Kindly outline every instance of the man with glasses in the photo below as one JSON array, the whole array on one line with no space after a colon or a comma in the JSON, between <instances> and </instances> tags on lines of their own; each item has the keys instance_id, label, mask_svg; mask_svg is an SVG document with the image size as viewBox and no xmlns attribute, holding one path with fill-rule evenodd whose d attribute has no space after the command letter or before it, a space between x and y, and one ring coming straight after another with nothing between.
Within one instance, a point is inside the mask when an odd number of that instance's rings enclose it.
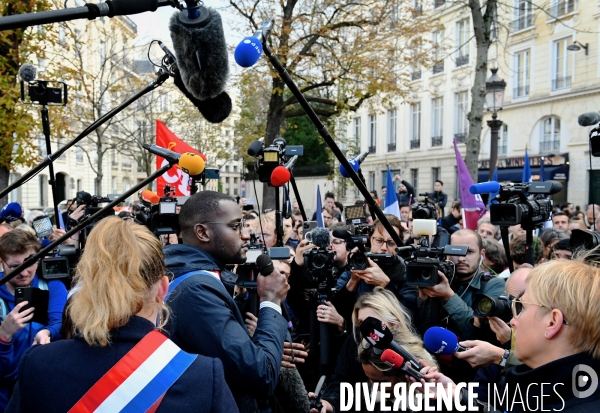
<instances>
[{"instance_id":1,"label":"man with glasses","mask_svg":"<svg viewBox=\"0 0 600 413\"><path fill-rule=\"evenodd\" d=\"M0 287L0 367L0 411L4 411L7 405L9 394L17 378L17 369L20 360L24 353L34 344L45 344L61 339L60 331L62 324L62 314L67 297L67 292L63 283L59 280L47 281L41 280L36 274L38 266L37 262L24 269L19 274ZM2 277L10 273L30 257L41 249L41 243L34 235L19 229L15 229L0 236L0 257L2 261ZM27 302L15 305L15 289L27 287L38 288L49 291L49 303L47 309L33 308L20 312ZM44 324L31 321L34 312L46 311L48 321Z\"/></svg>"},{"instance_id":2,"label":"man with glasses","mask_svg":"<svg viewBox=\"0 0 600 413\"><path fill-rule=\"evenodd\" d=\"M179 222L183 244L165 246L165 257L168 270L174 275L170 295L166 301L172 312L167 328L173 341L185 351L218 358L223 362L227 382L236 400L240 412L254 412L258 410L257 400L266 400L273 392L279 376L288 324L280 312L289 287L286 277L276 269L267 277L257 276L257 291L260 301L257 325L251 338L245 325L244 320L226 285L235 282L236 276L224 267L229 264L240 264L246 261L247 243L250 238L249 233L243 230L242 212L234 199L218 192L204 191L191 196L180 211Z\"/></svg>"}]
</instances>

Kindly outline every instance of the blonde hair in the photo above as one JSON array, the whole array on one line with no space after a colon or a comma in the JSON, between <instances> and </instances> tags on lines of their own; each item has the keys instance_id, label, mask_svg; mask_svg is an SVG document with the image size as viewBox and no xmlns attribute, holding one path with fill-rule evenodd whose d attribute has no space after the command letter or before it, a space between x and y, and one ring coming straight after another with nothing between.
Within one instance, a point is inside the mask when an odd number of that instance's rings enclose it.
<instances>
[{"instance_id":1,"label":"blonde hair","mask_svg":"<svg viewBox=\"0 0 600 413\"><path fill-rule=\"evenodd\" d=\"M547 308L560 310L569 324L567 331L567 336L574 349L578 352L586 352L594 359L600 359L600 329L598 325L600 314L600 269L583 262L585 255L577 260L552 260L533 269L526 277L527 291L535 297L541 305Z\"/></svg>"},{"instance_id":2,"label":"blonde hair","mask_svg":"<svg viewBox=\"0 0 600 413\"><path fill-rule=\"evenodd\" d=\"M274 235L275 238L276 236L276 217L275 212L268 212L270 213L263 214L261 219L261 223L263 228L269 224L272 224L272 228ZM284 235L283 233L283 240L284 244L286 243L290 236L289 231L284 225L283 227L283 221L282 223ZM262 227L257 230L262 231Z\"/></svg>"},{"instance_id":3,"label":"blonde hair","mask_svg":"<svg viewBox=\"0 0 600 413\"><path fill-rule=\"evenodd\" d=\"M67 311L76 330L82 333L83 337L88 344L103 346L110 344L110 331L126 324L132 316L141 311L145 304L156 307L159 315L165 315L159 326L166 324L165 306L159 302L148 304L152 299L150 295L153 287L165 273L164 257L161 242L144 226L131 224L115 216L102 219L90 233L85 250L77 266L74 283L79 288L73 296Z\"/></svg>"},{"instance_id":4,"label":"blonde hair","mask_svg":"<svg viewBox=\"0 0 600 413\"><path fill-rule=\"evenodd\" d=\"M379 314L394 336L394 341L404 348L416 358L424 360L428 366L437 366L437 362L424 348L423 341L411 325L409 315L405 309L393 293L380 287L376 287L372 292L363 293L356 301L353 312L353 320L355 340L359 343L358 352L362 360L369 358L368 362L380 370L384 371L389 370L389 366L382 362L378 362L371 357L362 356L367 349L364 348L360 335L359 327L358 314L359 310L363 308L371 308Z\"/></svg>"}]
</instances>

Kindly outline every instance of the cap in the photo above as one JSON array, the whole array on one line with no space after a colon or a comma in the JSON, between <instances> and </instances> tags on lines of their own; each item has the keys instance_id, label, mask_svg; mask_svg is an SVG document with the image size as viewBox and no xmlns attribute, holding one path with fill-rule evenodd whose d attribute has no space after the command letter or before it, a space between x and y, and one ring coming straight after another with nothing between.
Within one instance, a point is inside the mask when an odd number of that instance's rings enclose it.
<instances>
[{"instance_id":1,"label":"cap","mask_svg":"<svg viewBox=\"0 0 600 413\"><path fill-rule=\"evenodd\" d=\"M22 213L22 208L19 203L15 202L11 202L3 207L0 213L0 220L8 222L13 222L21 219Z\"/></svg>"}]
</instances>

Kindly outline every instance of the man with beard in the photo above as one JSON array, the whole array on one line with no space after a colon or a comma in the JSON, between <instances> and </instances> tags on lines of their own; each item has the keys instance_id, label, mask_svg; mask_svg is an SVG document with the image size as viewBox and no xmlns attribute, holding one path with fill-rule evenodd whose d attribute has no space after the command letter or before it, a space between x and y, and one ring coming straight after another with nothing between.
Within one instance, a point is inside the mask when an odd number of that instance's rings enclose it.
<instances>
[{"instance_id":1,"label":"man with beard","mask_svg":"<svg viewBox=\"0 0 600 413\"><path fill-rule=\"evenodd\" d=\"M225 265L245 263L249 234L243 230L242 212L233 198L217 192L203 191L191 196L180 211L179 222L183 244L165 246L165 257L168 270L174 275L166 302L172 313L167 329L172 340L185 351L221 359L223 363L227 382L236 400L240 412L258 412L257 399L265 401L275 388L280 370L288 324L281 312L281 306L289 289L286 277L276 269L267 278L259 274L257 281L257 291L260 301L257 326L251 339L241 314L225 285L235 281L235 275L225 269Z\"/></svg>"}]
</instances>

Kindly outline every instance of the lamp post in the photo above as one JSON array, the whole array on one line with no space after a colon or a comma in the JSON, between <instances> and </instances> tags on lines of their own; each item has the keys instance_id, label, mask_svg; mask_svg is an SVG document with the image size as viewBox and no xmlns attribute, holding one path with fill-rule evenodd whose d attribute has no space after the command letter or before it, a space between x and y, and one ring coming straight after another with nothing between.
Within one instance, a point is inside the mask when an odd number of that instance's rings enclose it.
<instances>
[{"instance_id":1,"label":"lamp post","mask_svg":"<svg viewBox=\"0 0 600 413\"><path fill-rule=\"evenodd\" d=\"M486 82L486 99L487 107L492 113L492 120L488 120L487 123L490 128L491 132L489 174L489 180L491 181L495 170L498 156L498 137L500 128L502 125L502 121L497 119L497 112L502 109L506 82L497 75L498 68L492 68L491 70L492 74Z\"/></svg>"}]
</instances>

